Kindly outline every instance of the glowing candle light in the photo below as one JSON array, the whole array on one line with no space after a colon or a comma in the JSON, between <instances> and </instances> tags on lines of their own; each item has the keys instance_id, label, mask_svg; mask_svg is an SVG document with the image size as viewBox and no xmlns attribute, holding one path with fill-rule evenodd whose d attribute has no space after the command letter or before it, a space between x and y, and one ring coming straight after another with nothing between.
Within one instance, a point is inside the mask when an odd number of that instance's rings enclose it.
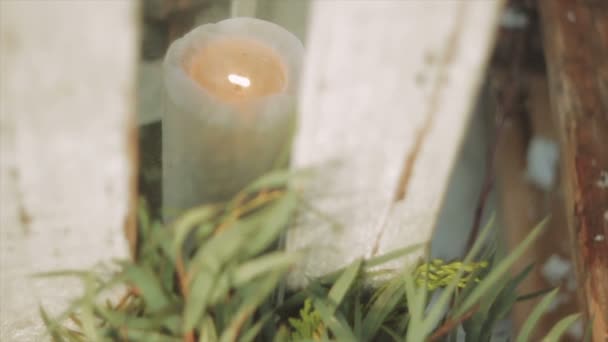
<instances>
[{"instance_id":1,"label":"glowing candle light","mask_svg":"<svg viewBox=\"0 0 608 342\"><path fill-rule=\"evenodd\" d=\"M167 219L183 210L203 203L224 200L233 195L248 183L270 170L289 140L295 118L295 103L303 50L301 43L295 36L275 24L252 18L233 18L216 23L200 26L176 41L170 47L164 62L164 75L168 101L167 109L163 118L163 203Z\"/></svg>"}]
</instances>

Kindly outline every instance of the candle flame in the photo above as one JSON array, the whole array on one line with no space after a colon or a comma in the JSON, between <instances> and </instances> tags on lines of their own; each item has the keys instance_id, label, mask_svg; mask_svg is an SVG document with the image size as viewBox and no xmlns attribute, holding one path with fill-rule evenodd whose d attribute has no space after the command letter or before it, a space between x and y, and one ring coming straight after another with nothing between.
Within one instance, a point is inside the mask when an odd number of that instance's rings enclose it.
<instances>
[{"instance_id":1,"label":"candle flame","mask_svg":"<svg viewBox=\"0 0 608 342\"><path fill-rule=\"evenodd\" d=\"M223 102L233 103L247 103L251 100L262 98L266 96L283 93L287 87L286 70L283 61L271 47L251 39L233 38L218 39L209 43L202 49L193 54L186 63L185 68L190 77L194 80L206 91Z\"/></svg>"},{"instance_id":2,"label":"candle flame","mask_svg":"<svg viewBox=\"0 0 608 342\"><path fill-rule=\"evenodd\" d=\"M229 74L227 77L230 82L235 85L245 88L249 87L251 84L250 78L236 74Z\"/></svg>"}]
</instances>

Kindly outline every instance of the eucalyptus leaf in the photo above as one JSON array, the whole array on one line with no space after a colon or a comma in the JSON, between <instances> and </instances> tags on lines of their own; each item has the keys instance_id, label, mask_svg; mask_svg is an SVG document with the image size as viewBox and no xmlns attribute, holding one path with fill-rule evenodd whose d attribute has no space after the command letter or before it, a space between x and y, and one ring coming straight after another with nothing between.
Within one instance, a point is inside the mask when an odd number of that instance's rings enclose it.
<instances>
[{"instance_id":1,"label":"eucalyptus leaf","mask_svg":"<svg viewBox=\"0 0 608 342\"><path fill-rule=\"evenodd\" d=\"M188 300L185 301L184 314L183 312L184 320L184 333L188 332L198 326L200 321L205 318L204 314L207 309L208 300L216 282L216 274L203 272L199 272L194 278L190 285Z\"/></svg>"},{"instance_id":2,"label":"eucalyptus leaf","mask_svg":"<svg viewBox=\"0 0 608 342\"><path fill-rule=\"evenodd\" d=\"M258 213L249 221L255 229L247 234L249 239L247 244L242 252L245 257L250 257L258 254L269 248L271 244L277 240L281 232L283 232L290 220L296 208L297 200L294 192L288 191L282 197L270 204L262 213Z\"/></svg>"},{"instance_id":3,"label":"eucalyptus leaf","mask_svg":"<svg viewBox=\"0 0 608 342\"><path fill-rule=\"evenodd\" d=\"M174 237L172 243L173 252L177 255L183 251L183 244L186 238L190 235L191 231L208 220L214 217L217 213L217 208L211 205L207 205L200 208L196 208L188 211L179 217L173 225L172 229L174 230Z\"/></svg>"},{"instance_id":4,"label":"eucalyptus leaf","mask_svg":"<svg viewBox=\"0 0 608 342\"><path fill-rule=\"evenodd\" d=\"M279 169L266 174L262 176L256 180L248 186L241 192L246 193L253 193L261 190L268 189L284 188L296 173L296 172L284 169Z\"/></svg>"},{"instance_id":5,"label":"eucalyptus leaf","mask_svg":"<svg viewBox=\"0 0 608 342\"><path fill-rule=\"evenodd\" d=\"M283 275L284 272L276 271L271 274L239 290L244 299L239 309L235 312L231 321L220 337L220 342L228 342L237 340L240 332L243 327L245 321L253 315L255 311L277 286L279 281Z\"/></svg>"},{"instance_id":6,"label":"eucalyptus leaf","mask_svg":"<svg viewBox=\"0 0 608 342\"><path fill-rule=\"evenodd\" d=\"M128 281L141 292L147 306L151 311L155 311L161 309L169 304L169 300L160 285L160 282L151 269L139 267L134 265L125 269L124 273Z\"/></svg>"},{"instance_id":7,"label":"eucalyptus leaf","mask_svg":"<svg viewBox=\"0 0 608 342\"><path fill-rule=\"evenodd\" d=\"M199 329L199 342L217 342L218 340L217 332L215 324L212 317L206 316L203 320L201 325Z\"/></svg>"},{"instance_id":8,"label":"eucalyptus leaf","mask_svg":"<svg viewBox=\"0 0 608 342\"><path fill-rule=\"evenodd\" d=\"M243 263L236 268L234 272L233 279L234 286L239 286L250 281L259 276L273 271L286 269L293 265L298 260L299 255L294 253L276 252L272 252Z\"/></svg>"}]
</instances>

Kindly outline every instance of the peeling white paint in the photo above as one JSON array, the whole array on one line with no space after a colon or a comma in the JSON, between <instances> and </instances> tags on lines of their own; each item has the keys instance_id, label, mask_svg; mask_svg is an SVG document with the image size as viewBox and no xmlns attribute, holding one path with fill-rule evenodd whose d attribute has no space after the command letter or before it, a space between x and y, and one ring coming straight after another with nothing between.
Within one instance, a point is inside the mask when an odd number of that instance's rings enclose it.
<instances>
[{"instance_id":1,"label":"peeling white paint","mask_svg":"<svg viewBox=\"0 0 608 342\"><path fill-rule=\"evenodd\" d=\"M544 264L541 271L544 277L551 285L555 286L559 284L567 275L571 273L572 269L572 265L570 261L554 253Z\"/></svg>"},{"instance_id":2,"label":"peeling white paint","mask_svg":"<svg viewBox=\"0 0 608 342\"><path fill-rule=\"evenodd\" d=\"M576 340L582 340L584 332L584 327L583 322L581 319L577 319L569 328L568 327L567 334Z\"/></svg>"},{"instance_id":3,"label":"peeling white paint","mask_svg":"<svg viewBox=\"0 0 608 342\"><path fill-rule=\"evenodd\" d=\"M599 179L596 183L597 186L602 189L607 189L608 187L608 171L602 171L601 170Z\"/></svg>"},{"instance_id":4,"label":"peeling white paint","mask_svg":"<svg viewBox=\"0 0 608 342\"><path fill-rule=\"evenodd\" d=\"M556 182L559 158L559 148L556 141L540 136L535 136L530 143L527 152L527 162L526 175L527 179L535 185L546 191L551 190Z\"/></svg>"}]
</instances>

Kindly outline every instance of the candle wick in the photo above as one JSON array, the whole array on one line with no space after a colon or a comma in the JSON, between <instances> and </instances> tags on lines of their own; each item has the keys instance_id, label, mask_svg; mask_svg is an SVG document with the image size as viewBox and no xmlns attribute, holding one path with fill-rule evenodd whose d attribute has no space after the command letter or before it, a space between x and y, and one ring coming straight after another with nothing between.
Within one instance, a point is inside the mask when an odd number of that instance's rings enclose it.
<instances>
[{"instance_id":1,"label":"candle wick","mask_svg":"<svg viewBox=\"0 0 608 342\"><path fill-rule=\"evenodd\" d=\"M249 78L236 74L229 74L228 77L229 82L230 82L235 85L245 88L249 87L251 84L251 82Z\"/></svg>"}]
</instances>

